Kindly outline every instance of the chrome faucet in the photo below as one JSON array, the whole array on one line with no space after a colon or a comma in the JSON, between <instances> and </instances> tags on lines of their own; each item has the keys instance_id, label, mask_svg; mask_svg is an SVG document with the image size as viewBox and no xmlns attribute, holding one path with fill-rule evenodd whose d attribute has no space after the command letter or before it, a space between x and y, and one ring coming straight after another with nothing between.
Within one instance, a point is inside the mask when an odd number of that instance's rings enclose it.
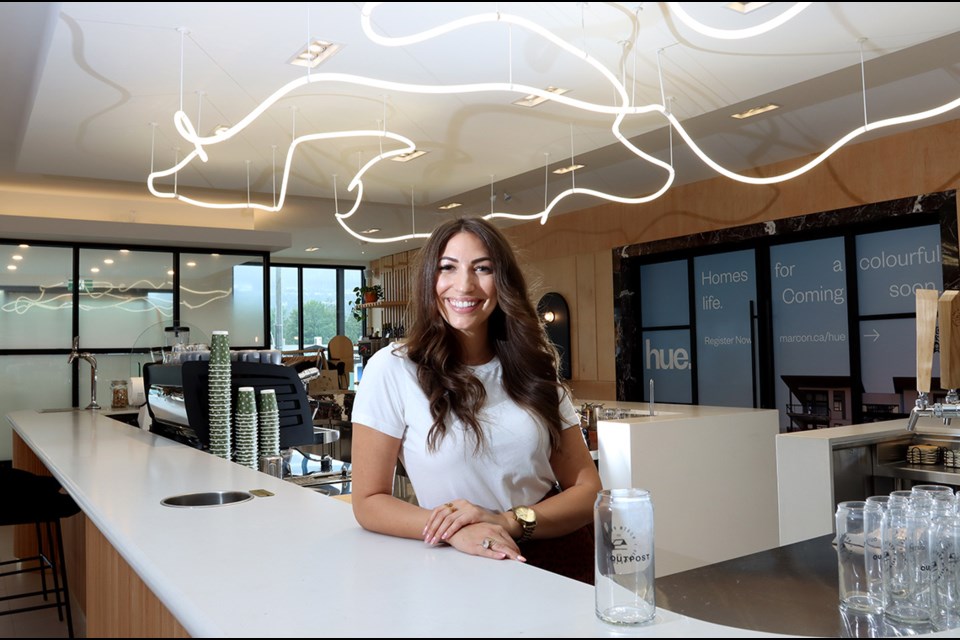
<instances>
[{"instance_id":1,"label":"chrome faucet","mask_svg":"<svg viewBox=\"0 0 960 640\"><path fill-rule=\"evenodd\" d=\"M88 410L98 410L102 408L97 402L97 362L95 357L88 352L78 353L79 336L75 336L73 342L72 350L68 357L68 364L73 364L78 358L87 361L91 367L91 385L90 404L85 408Z\"/></svg>"},{"instance_id":2,"label":"chrome faucet","mask_svg":"<svg viewBox=\"0 0 960 640\"><path fill-rule=\"evenodd\" d=\"M654 394L654 390L655 386L653 377L649 381L649 412L650 416L655 416Z\"/></svg>"},{"instance_id":3,"label":"chrome faucet","mask_svg":"<svg viewBox=\"0 0 960 640\"><path fill-rule=\"evenodd\" d=\"M955 389L949 389L946 398L946 402L930 404L928 394L924 392L920 392L908 420L906 431L914 431L920 417L933 417L942 418L943 424L949 426L953 417L960 418L960 397Z\"/></svg>"}]
</instances>

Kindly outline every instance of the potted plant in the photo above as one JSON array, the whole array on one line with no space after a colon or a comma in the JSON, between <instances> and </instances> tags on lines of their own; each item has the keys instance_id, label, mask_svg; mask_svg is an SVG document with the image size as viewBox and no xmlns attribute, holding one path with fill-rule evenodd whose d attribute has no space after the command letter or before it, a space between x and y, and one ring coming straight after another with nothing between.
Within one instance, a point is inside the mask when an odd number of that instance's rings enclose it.
<instances>
[{"instance_id":1,"label":"potted plant","mask_svg":"<svg viewBox=\"0 0 960 640\"><path fill-rule=\"evenodd\" d=\"M363 317L361 308L359 308L361 304L375 302L382 298L383 294L382 286L378 284L354 287L353 291L356 295L352 314L357 321L362 321Z\"/></svg>"}]
</instances>

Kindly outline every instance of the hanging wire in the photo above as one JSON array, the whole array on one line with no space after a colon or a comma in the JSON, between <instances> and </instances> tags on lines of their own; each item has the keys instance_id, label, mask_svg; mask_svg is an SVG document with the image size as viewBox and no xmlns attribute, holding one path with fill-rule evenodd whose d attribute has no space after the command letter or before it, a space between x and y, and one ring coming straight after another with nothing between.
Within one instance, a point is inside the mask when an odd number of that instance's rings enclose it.
<instances>
[{"instance_id":1,"label":"hanging wire","mask_svg":"<svg viewBox=\"0 0 960 640\"><path fill-rule=\"evenodd\" d=\"M570 129L570 138L571 156L571 160L570 164L571 168L575 165L574 142L573 125L571 122ZM576 188L575 177L576 173L576 169L571 169L571 184L572 188Z\"/></svg>"},{"instance_id":2,"label":"hanging wire","mask_svg":"<svg viewBox=\"0 0 960 640\"><path fill-rule=\"evenodd\" d=\"M490 213L493 214L494 212L495 193L494 190L494 174L490 174Z\"/></svg>"},{"instance_id":3,"label":"hanging wire","mask_svg":"<svg viewBox=\"0 0 960 640\"><path fill-rule=\"evenodd\" d=\"M150 169L150 174L154 173L155 149L155 142L156 134L158 123L154 122L150 122L151 130L151 146Z\"/></svg>"},{"instance_id":4,"label":"hanging wire","mask_svg":"<svg viewBox=\"0 0 960 640\"><path fill-rule=\"evenodd\" d=\"M173 174L174 176L174 182L173 191L175 195L178 194L178 180L179 172L177 172ZM179 163L179 147L175 147L174 152L175 156L174 161L174 167Z\"/></svg>"},{"instance_id":5,"label":"hanging wire","mask_svg":"<svg viewBox=\"0 0 960 640\"><path fill-rule=\"evenodd\" d=\"M246 184L247 204L249 208L250 202L250 170L251 160L245 160L246 170Z\"/></svg>"},{"instance_id":6,"label":"hanging wire","mask_svg":"<svg viewBox=\"0 0 960 640\"><path fill-rule=\"evenodd\" d=\"M544 152L545 160L545 175L544 198L544 210L548 209L547 208L548 202L548 193L549 171L549 152Z\"/></svg>"},{"instance_id":7,"label":"hanging wire","mask_svg":"<svg viewBox=\"0 0 960 640\"><path fill-rule=\"evenodd\" d=\"M272 147L272 173L273 195L273 205L276 209L276 159L277 145L273 144Z\"/></svg>"},{"instance_id":8,"label":"hanging wire","mask_svg":"<svg viewBox=\"0 0 960 640\"><path fill-rule=\"evenodd\" d=\"M177 30L180 34L180 74L179 97L179 110L183 112L183 97L184 91L183 87L184 83L184 47L185 35L190 32L184 27L178 27Z\"/></svg>"},{"instance_id":9,"label":"hanging wire","mask_svg":"<svg viewBox=\"0 0 960 640\"><path fill-rule=\"evenodd\" d=\"M667 109L665 93L665 89L662 70L662 56L663 48L657 50L657 66L658 78L660 87L661 99L661 104Z\"/></svg>"},{"instance_id":10,"label":"hanging wire","mask_svg":"<svg viewBox=\"0 0 960 640\"><path fill-rule=\"evenodd\" d=\"M412 228L411 232L414 234L416 233L415 210L415 196L414 187L415 186L411 185L411 200L412 222Z\"/></svg>"},{"instance_id":11,"label":"hanging wire","mask_svg":"<svg viewBox=\"0 0 960 640\"><path fill-rule=\"evenodd\" d=\"M201 122L202 109L203 97L205 92L201 90L197 92L198 97L197 114L196 131L198 132L202 131Z\"/></svg>"},{"instance_id":12,"label":"hanging wire","mask_svg":"<svg viewBox=\"0 0 960 640\"><path fill-rule=\"evenodd\" d=\"M335 203L335 213L339 215L339 204L338 200L337 181L337 174L333 174L334 199Z\"/></svg>"},{"instance_id":13,"label":"hanging wire","mask_svg":"<svg viewBox=\"0 0 960 640\"><path fill-rule=\"evenodd\" d=\"M864 126L868 125L866 94L865 71L865 67L863 51L863 43L867 38L859 38L858 41L860 60L861 78L863 102L863 112Z\"/></svg>"},{"instance_id":14,"label":"hanging wire","mask_svg":"<svg viewBox=\"0 0 960 640\"><path fill-rule=\"evenodd\" d=\"M310 26L311 22L311 3L307 2L306 37L306 52L310 54L311 38L311 30ZM312 66L308 58L306 67L308 79L311 76Z\"/></svg>"}]
</instances>

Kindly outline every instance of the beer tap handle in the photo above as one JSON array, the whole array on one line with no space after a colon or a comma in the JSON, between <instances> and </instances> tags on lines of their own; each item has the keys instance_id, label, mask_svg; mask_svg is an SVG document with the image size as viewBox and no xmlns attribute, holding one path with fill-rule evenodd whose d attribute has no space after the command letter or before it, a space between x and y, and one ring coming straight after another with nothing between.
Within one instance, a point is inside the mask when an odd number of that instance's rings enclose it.
<instances>
[{"instance_id":1,"label":"beer tap handle","mask_svg":"<svg viewBox=\"0 0 960 640\"><path fill-rule=\"evenodd\" d=\"M941 385L944 390L955 390L960 388L960 291L948 290L941 295L938 306Z\"/></svg>"},{"instance_id":2,"label":"beer tap handle","mask_svg":"<svg viewBox=\"0 0 960 640\"><path fill-rule=\"evenodd\" d=\"M921 394L929 394L931 387L931 373L937 322L938 300L938 291L930 289L917 289L916 294L916 323L917 391Z\"/></svg>"}]
</instances>

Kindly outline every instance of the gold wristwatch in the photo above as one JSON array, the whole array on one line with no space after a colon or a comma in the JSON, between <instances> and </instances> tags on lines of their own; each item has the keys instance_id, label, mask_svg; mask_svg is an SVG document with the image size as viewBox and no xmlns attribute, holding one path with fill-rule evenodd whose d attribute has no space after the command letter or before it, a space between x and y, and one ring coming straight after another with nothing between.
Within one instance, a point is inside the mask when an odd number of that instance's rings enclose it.
<instances>
[{"instance_id":1,"label":"gold wristwatch","mask_svg":"<svg viewBox=\"0 0 960 640\"><path fill-rule=\"evenodd\" d=\"M516 506L511 509L517 521L522 526L522 535L516 540L521 543L530 540L537 525L537 520L535 511L528 506Z\"/></svg>"}]
</instances>

